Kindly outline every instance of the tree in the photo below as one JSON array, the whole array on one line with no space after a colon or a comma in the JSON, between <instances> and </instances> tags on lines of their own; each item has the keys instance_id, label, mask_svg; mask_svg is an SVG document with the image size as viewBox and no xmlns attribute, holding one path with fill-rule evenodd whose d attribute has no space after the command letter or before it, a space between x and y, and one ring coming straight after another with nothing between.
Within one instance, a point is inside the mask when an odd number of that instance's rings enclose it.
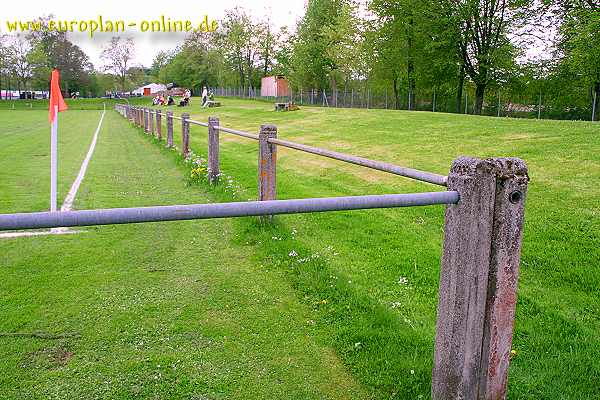
<instances>
[{"instance_id":1,"label":"tree","mask_svg":"<svg viewBox=\"0 0 600 400\"><path fill-rule=\"evenodd\" d=\"M599 117L598 107L600 103L600 2L591 0L575 0L561 3L564 11L564 21L561 26L558 47L561 53L564 66L583 77L591 87L592 99L592 120L597 121Z\"/></svg>"},{"instance_id":2,"label":"tree","mask_svg":"<svg viewBox=\"0 0 600 400\"><path fill-rule=\"evenodd\" d=\"M514 63L515 48L508 38L507 33L520 14L516 12L527 4L527 0L449 0L442 3L446 8L449 23L457 26L458 39L457 41L458 49L465 71L475 84L476 88L476 95L474 113L481 114L486 87L494 80L494 76L497 71Z\"/></svg>"},{"instance_id":3,"label":"tree","mask_svg":"<svg viewBox=\"0 0 600 400\"><path fill-rule=\"evenodd\" d=\"M220 29L216 35L216 41L221 50L225 60L230 67L235 70L238 76L238 84L243 88L252 87L254 73L257 66L257 61L261 51L261 46L260 39L263 26L251 18L244 9L237 7L225 12L225 16L220 25Z\"/></svg>"},{"instance_id":4,"label":"tree","mask_svg":"<svg viewBox=\"0 0 600 400\"><path fill-rule=\"evenodd\" d=\"M171 54L167 56L168 60L159 70L159 80L163 82L176 82L178 85L187 87L198 92L200 91L203 85L217 85L222 77L222 75L227 73L224 63L224 59L222 55L211 41L210 34L200 32L196 32L189 36L181 47Z\"/></svg>"},{"instance_id":5,"label":"tree","mask_svg":"<svg viewBox=\"0 0 600 400\"><path fill-rule=\"evenodd\" d=\"M357 27L354 4L346 0L309 0L304 17L298 22L296 38L293 48L292 62L295 79L303 84L311 85L319 89L330 87L333 93L337 88L337 82L350 76L355 69L357 53L352 50L359 48L360 42Z\"/></svg>"},{"instance_id":6,"label":"tree","mask_svg":"<svg viewBox=\"0 0 600 400\"><path fill-rule=\"evenodd\" d=\"M7 47L9 73L15 77L17 81L17 89L19 90L26 89L30 80L32 75L31 66L29 62L28 54L30 50L29 42L21 35L17 35L12 37L11 37Z\"/></svg>"},{"instance_id":7,"label":"tree","mask_svg":"<svg viewBox=\"0 0 600 400\"><path fill-rule=\"evenodd\" d=\"M120 85L121 91L125 92L128 74L133 58L135 50L134 42L131 38L121 40L121 37L113 37L107 47L102 51L101 56L105 63L103 69L105 71L113 73Z\"/></svg>"},{"instance_id":8,"label":"tree","mask_svg":"<svg viewBox=\"0 0 600 400\"><path fill-rule=\"evenodd\" d=\"M38 35L31 37L30 41L32 45L28 55L28 60L31 67L33 86L43 89L47 89L49 85L49 79L50 73L53 68L58 68L61 72L61 85L63 89L67 94L89 90L90 80L90 75L93 70L93 67L88 57L80 48L69 41L64 32L55 32L54 34Z\"/></svg>"},{"instance_id":9,"label":"tree","mask_svg":"<svg viewBox=\"0 0 600 400\"><path fill-rule=\"evenodd\" d=\"M377 39L376 44L380 52L381 62L380 66L389 71L397 109L399 106L398 81L402 76L406 76L408 87L408 110L415 110L416 65L423 52L424 38L423 15L427 2L415 0L374 0L371 4L371 9L379 18L381 25L376 31Z\"/></svg>"},{"instance_id":10,"label":"tree","mask_svg":"<svg viewBox=\"0 0 600 400\"><path fill-rule=\"evenodd\" d=\"M9 84L9 67L10 53L7 44L7 39L5 35L0 35L0 100L2 100L2 85L5 81L5 86L8 91L10 89Z\"/></svg>"}]
</instances>

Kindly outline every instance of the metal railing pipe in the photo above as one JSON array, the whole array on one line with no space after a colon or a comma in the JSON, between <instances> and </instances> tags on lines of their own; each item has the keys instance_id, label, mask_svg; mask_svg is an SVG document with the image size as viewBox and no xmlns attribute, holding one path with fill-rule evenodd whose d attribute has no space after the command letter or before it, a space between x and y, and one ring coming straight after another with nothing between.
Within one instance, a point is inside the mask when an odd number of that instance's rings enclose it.
<instances>
[{"instance_id":1,"label":"metal railing pipe","mask_svg":"<svg viewBox=\"0 0 600 400\"><path fill-rule=\"evenodd\" d=\"M456 204L459 200L459 194L455 191L434 192L405 194L395 194L303 199L222 203L124 208L55 212L47 212L0 214L0 231L10 230L102 225L168 221L268 215L366 209L435 205L440 204Z\"/></svg>"},{"instance_id":2,"label":"metal railing pipe","mask_svg":"<svg viewBox=\"0 0 600 400\"><path fill-rule=\"evenodd\" d=\"M279 139L269 139L268 141L271 143L317 155L326 157L358 165L418 180L442 186L447 186L447 177L442 175L399 166L392 164L328 150Z\"/></svg>"},{"instance_id":3,"label":"metal railing pipe","mask_svg":"<svg viewBox=\"0 0 600 400\"><path fill-rule=\"evenodd\" d=\"M191 119L187 121L191 124L202 126L205 127L208 127L208 123L206 123L198 121L192 120Z\"/></svg>"},{"instance_id":4,"label":"metal railing pipe","mask_svg":"<svg viewBox=\"0 0 600 400\"><path fill-rule=\"evenodd\" d=\"M233 129L220 126L216 126L215 129L225 132L244 137L249 138L255 140L259 140L259 136L257 135L246 132Z\"/></svg>"}]
</instances>

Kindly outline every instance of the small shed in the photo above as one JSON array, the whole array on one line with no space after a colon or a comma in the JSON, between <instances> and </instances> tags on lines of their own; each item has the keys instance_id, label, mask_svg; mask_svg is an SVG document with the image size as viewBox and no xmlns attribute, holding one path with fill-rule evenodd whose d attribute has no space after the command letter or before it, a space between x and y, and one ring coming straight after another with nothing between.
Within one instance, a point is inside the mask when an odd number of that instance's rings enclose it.
<instances>
[{"instance_id":1,"label":"small shed","mask_svg":"<svg viewBox=\"0 0 600 400\"><path fill-rule=\"evenodd\" d=\"M150 83L148 84L143 86L136 89L131 92L133 95L144 96L150 96L157 93L164 91L167 89L165 85L161 84L154 83Z\"/></svg>"},{"instance_id":2,"label":"small shed","mask_svg":"<svg viewBox=\"0 0 600 400\"><path fill-rule=\"evenodd\" d=\"M261 81L261 97L284 97L289 96L289 84L287 80L284 76L279 75L277 76L273 76L263 77Z\"/></svg>"}]
</instances>

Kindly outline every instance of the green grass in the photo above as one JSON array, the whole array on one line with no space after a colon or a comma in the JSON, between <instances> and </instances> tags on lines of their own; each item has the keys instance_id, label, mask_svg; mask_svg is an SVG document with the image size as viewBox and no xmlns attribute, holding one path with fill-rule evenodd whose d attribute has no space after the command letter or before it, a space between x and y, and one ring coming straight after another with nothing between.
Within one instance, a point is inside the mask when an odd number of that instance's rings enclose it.
<instances>
[{"instance_id":1,"label":"green grass","mask_svg":"<svg viewBox=\"0 0 600 400\"><path fill-rule=\"evenodd\" d=\"M218 220L88 228L82 234L1 240L0 245L0 305L2 312L0 332L45 332L53 334L76 333L80 336L55 339L0 336L0 399L53 398L61 399L114 398L214 399L229 398L365 398L366 392L344 368L334 351L319 341L311 324L312 310L299 301L279 271L269 270L252 261L244 247L230 244L237 236L230 220ZM93 159L75 205L77 209L85 208L204 202L209 199L199 188L186 186L182 168L176 162L172 152L161 150L143 138L118 115L110 111L105 120ZM20 206L4 205L1 212L30 211L40 203L27 193L34 184L17 186L18 178L8 172L17 158L31 159L27 152L5 153L8 144L17 140L25 148L45 148L48 131L44 112L20 112L20 122L0 137L5 187L1 198L20 198ZM77 157L87 149L93 130L81 122L87 117L94 126L101 113L70 112L61 114L61 143L77 140L81 148L61 146L61 158ZM21 173L43 181L46 170L40 163L20 163ZM63 181L75 173L65 167L61 176ZM39 160L47 164L47 156Z\"/></svg>"},{"instance_id":2,"label":"green grass","mask_svg":"<svg viewBox=\"0 0 600 400\"><path fill-rule=\"evenodd\" d=\"M190 397L191 392L211 398L429 398L439 266L443 233L443 207L278 216L274 227L259 226L254 219L170 223L91 228L78 236L25 239L0 242L2 291L3 331L81 332L81 337L55 341L0 337L0 351L4 360L2 387L16 387L12 393L40 393L63 390L72 391L74 397L126 398L156 393L159 398ZM600 250L600 127L585 122L517 120L422 112L304 108L297 112L273 113L269 103L226 99L222 108L203 110L196 103L184 110L200 121L216 114L222 125L257 132L261 123L275 123L279 129L279 137L444 174L456 156L519 156L528 162L531 179L528 196L514 343L517 354L510 365L509 399L594 399L600 388ZM184 169L172 152L162 150L111 112L75 208L83 208L256 199L256 142L221 134L222 170L232 178L213 190L203 184L184 187ZM278 149L278 198L290 198L412 192L438 190L432 186L291 150ZM2 148L2 199L24 196L8 171L20 156ZM205 156L206 129L192 125L192 149ZM176 358L186 365L153 381L159 363L163 367ZM21 161L24 171L45 179L46 169ZM74 353L68 363L56 365L56 348ZM45 131L25 147L44 147ZM176 122L176 144L180 144L180 127ZM37 368L23 368L20 364L32 363ZM2 212L16 211L2 205Z\"/></svg>"}]
</instances>

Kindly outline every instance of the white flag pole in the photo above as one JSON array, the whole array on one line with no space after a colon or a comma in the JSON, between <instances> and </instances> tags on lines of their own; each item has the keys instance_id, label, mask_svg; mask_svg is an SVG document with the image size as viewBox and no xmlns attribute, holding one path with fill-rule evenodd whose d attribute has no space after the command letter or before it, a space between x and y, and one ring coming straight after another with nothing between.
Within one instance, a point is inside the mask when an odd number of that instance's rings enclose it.
<instances>
[{"instance_id":1,"label":"white flag pole","mask_svg":"<svg viewBox=\"0 0 600 400\"><path fill-rule=\"evenodd\" d=\"M51 129L51 178L50 201L50 212L57 212L57 141L58 119L58 107L56 104L54 107L54 118L52 122Z\"/></svg>"}]
</instances>

